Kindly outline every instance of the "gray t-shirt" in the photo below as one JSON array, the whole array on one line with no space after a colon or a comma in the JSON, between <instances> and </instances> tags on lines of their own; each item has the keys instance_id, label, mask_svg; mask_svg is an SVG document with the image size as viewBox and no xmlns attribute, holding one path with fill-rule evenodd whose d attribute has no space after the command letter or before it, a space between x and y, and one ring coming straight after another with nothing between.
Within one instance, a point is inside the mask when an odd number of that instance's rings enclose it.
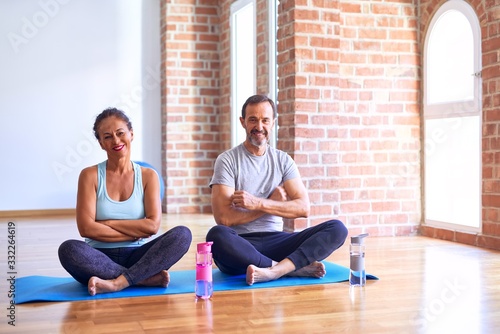
<instances>
[{"instance_id":1,"label":"gray t-shirt","mask_svg":"<svg viewBox=\"0 0 500 334\"><path fill-rule=\"evenodd\" d=\"M243 190L257 197L264 198L268 198L277 187L281 185L286 181L300 176L298 169L294 161L287 153L268 146L264 155L260 156L251 155L247 150L242 143L232 149L220 154L216 160L214 168L214 174L210 183L210 187L215 184L225 185L233 188L236 190ZM238 234L269 231L283 231L283 221L282 217L266 214L261 217L249 223L232 227Z\"/></svg>"}]
</instances>

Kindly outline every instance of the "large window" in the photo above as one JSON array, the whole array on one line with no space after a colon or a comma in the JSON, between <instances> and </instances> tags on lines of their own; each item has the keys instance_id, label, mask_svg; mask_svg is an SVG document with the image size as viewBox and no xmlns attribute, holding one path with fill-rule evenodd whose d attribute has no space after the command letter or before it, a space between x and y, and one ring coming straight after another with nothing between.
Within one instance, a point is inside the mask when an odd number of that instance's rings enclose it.
<instances>
[{"instance_id":1,"label":"large window","mask_svg":"<svg viewBox=\"0 0 500 334\"><path fill-rule=\"evenodd\" d=\"M256 40L255 4L254 0L239 0L231 5L231 146L233 147L244 141L246 134L240 123L239 118L241 115L241 107L247 98L255 93L256 87L256 50L255 46Z\"/></svg>"},{"instance_id":2,"label":"large window","mask_svg":"<svg viewBox=\"0 0 500 334\"><path fill-rule=\"evenodd\" d=\"M426 224L434 226L479 232L481 225L481 124L480 29L478 20L474 10L463 0L450 0L443 4L432 19L425 41L424 78L424 132L425 218Z\"/></svg>"},{"instance_id":3,"label":"large window","mask_svg":"<svg viewBox=\"0 0 500 334\"><path fill-rule=\"evenodd\" d=\"M256 66L261 64L257 64L257 40L259 39L262 44L266 45L268 62L267 67L268 71L268 89L267 94L271 99L277 103L277 65L276 61L277 25L277 10L279 1L268 1L267 6L267 18L261 16L261 20L267 20L268 36L263 35L257 36L257 27L259 23L263 26L262 22L257 21L255 9L256 5L255 0L238 0L231 5L231 16L230 20L231 26L231 144L233 147L239 144L245 140L245 132L240 123L239 118L241 115L241 108L245 100L250 96L256 93L256 87L257 83L256 76L258 71ZM270 144L276 147L278 123L276 121L274 130L270 136ZM264 88L259 86L261 93Z\"/></svg>"}]
</instances>

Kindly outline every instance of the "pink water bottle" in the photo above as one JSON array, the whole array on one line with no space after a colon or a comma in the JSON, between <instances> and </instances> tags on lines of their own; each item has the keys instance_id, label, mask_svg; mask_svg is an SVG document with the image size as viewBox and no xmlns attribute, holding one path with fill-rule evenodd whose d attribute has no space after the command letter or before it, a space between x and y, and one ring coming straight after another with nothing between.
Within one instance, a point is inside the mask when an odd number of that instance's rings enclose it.
<instances>
[{"instance_id":1,"label":"pink water bottle","mask_svg":"<svg viewBox=\"0 0 500 334\"><path fill-rule=\"evenodd\" d=\"M209 299L213 294L212 271L212 258L211 247L214 242L207 242L203 243L197 243L196 266L196 274L195 293L197 298L205 299Z\"/></svg>"}]
</instances>

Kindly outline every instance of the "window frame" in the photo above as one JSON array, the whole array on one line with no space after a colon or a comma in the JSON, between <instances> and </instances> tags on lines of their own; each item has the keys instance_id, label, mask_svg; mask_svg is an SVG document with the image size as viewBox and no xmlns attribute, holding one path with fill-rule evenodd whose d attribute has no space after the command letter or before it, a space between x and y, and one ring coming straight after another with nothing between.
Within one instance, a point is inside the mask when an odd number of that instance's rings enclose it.
<instances>
[{"instance_id":1,"label":"window frame","mask_svg":"<svg viewBox=\"0 0 500 334\"><path fill-rule=\"evenodd\" d=\"M481 176L482 164L481 156L482 154L481 132L482 122L482 102L481 55L481 35L480 24L477 15L472 7L464 1L460 0L449 0L442 5L436 12L431 21L425 37L424 49L423 74L423 130L424 142L428 141L425 135L426 121L434 119L445 119L475 116L479 117L479 136L477 145L479 158L479 176L478 180L479 190L479 198L478 227L470 226L449 222L445 222L428 219L425 209L427 194L424 186L424 223L429 226L478 233L482 231L482 180ZM429 37L440 17L450 10L456 10L463 14L467 19L471 27L473 39L474 53L474 72L470 74L474 77L474 96L472 100L463 101L452 101L445 103L438 103L430 104L427 100L427 66ZM423 171L425 184L425 175L428 173L424 155L423 154L424 166Z\"/></svg>"},{"instance_id":2,"label":"window frame","mask_svg":"<svg viewBox=\"0 0 500 334\"><path fill-rule=\"evenodd\" d=\"M462 0L449 0L440 7L435 14L432 19L426 34L424 46L424 97L423 101L424 107L424 118L439 118L444 116L443 109L446 110L446 116L468 116L480 114L481 110L481 52L480 48L481 34L479 21L472 7ZM456 10L462 13L468 20L472 29L474 45L474 72L470 74L475 77L474 84L474 97L473 101L458 101L447 103L439 103L431 104L427 103L427 81L426 81L428 49L429 38L434 27L442 15L451 10ZM450 115L450 110L468 110L465 112L452 112Z\"/></svg>"}]
</instances>

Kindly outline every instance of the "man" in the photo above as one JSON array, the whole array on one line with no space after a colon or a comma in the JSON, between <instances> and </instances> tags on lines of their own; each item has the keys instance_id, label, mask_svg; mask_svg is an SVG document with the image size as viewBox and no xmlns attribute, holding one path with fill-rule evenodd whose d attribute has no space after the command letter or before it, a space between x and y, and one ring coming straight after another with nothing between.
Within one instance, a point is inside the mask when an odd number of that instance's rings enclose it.
<instances>
[{"instance_id":1,"label":"man","mask_svg":"<svg viewBox=\"0 0 500 334\"><path fill-rule=\"evenodd\" d=\"M323 277L326 273L324 265L320 262L343 244L347 236L347 229L339 220L331 220L298 232L283 232L283 218L291 218L308 217L310 210L309 198L295 162L289 155L268 145L269 137L277 117L276 107L273 101L266 96L254 95L247 99L242 108L241 124L246 131L246 140L240 145L221 154L215 162L213 178L210 183L212 190L212 209L217 225L211 228L206 237L206 241L213 241L212 249L214 260L220 270L225 273L235 275L246 273L246 281L248 285L277 279L285 275L294 276Z\"/></svg>"}]
</instances>

